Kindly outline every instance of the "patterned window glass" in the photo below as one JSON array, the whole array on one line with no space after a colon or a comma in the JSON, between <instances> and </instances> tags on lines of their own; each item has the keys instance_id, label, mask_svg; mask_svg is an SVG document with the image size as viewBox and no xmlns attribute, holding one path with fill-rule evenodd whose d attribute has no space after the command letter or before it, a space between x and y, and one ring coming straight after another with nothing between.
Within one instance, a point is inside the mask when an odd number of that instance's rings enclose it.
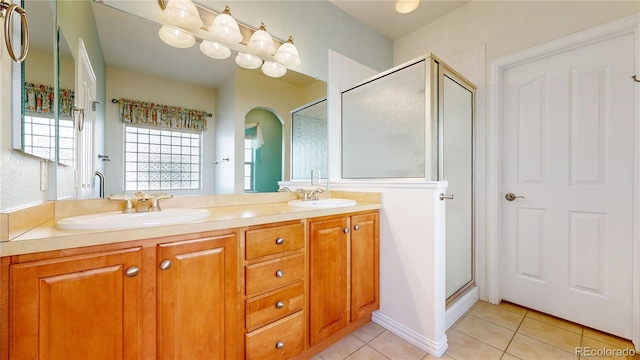
<instances>
[{"instance_id":1,"label":"patterned window glass","mask_svg":"<svg viewBox=\"0 0 640 360\"><path fill-rule=\"evenodd\" d=\"M202 136L200 132L186 131L179 131L164 129L155 129L143 127L125 126L125 191L143 190L201 189L201 150Z\"/></svg>"}]
</instances>

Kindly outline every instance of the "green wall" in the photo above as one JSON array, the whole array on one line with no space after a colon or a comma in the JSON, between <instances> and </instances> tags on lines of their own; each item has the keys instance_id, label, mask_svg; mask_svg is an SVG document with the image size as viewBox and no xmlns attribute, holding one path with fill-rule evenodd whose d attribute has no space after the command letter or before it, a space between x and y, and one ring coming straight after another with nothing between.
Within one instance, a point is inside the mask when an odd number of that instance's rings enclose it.
<instances>
[{"instance_id":1,"label":"green wall","mask_svg":"<svg viewBox=\"0 0 640 360\"><path fill-rule=\"evenodd\" d=\"M245 123L254 123L259 122L262 129L264 144L255 152L254 181L254 190L257 192L274 192L278 190L278 181L282 181L282 124L276 115L270 111L257 108L250 111L245 118Z\"/></svg>"}]
</instances>

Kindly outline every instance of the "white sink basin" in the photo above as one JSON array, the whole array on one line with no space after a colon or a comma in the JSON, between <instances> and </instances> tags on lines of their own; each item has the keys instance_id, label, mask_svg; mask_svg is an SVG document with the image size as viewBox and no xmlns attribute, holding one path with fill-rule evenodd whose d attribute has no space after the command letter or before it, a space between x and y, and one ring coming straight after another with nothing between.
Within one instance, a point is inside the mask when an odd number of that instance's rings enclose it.
<instances>
[{"instance_id":1,"label":"white sink basin","mask_svg":"<svg viewBox=\"0 0 640 360\"><path fill-rule=\"evenodd\" d=\"M298 200L292 200L287 203L290 205L299 207L314 208L329 208L342 207L355 206L357 201L349 199L331 198L325 198L327 199L311 200L306 201Z\"/></svg>"},{"instance_id":2,"label":"white sink basin","mask_svg":"<svg viewBox=\"0 0 640 360\"><path fill-rule=\"evenodd\" d=\"M108 230L147 227L189 222L205 218L209 216L209 211L206 209L170 208L155 212L128 213L116 212L111 212L77 216L63 219L57 222L56 227L61 230Z\"/></svg>"}]
</instances>

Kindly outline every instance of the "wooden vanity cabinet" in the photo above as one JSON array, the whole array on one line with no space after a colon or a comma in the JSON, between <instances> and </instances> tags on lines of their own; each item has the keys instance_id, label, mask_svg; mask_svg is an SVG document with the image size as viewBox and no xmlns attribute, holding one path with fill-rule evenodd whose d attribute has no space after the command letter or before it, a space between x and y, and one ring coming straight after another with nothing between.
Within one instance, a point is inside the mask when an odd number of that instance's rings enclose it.
<instances>
[{"instance_id":1,"label":"wooden vanity cabinet","mask_svg":"<svg viewBox=\"0 0 640 360\"><path fill-rule=\"evenodd\" d=\"M237 285L236 234L229 234L205 238L167 243L157 245L157 327L158 359L230 359L236 357L236 328Z\"/></svg>"},{"instance_id":2,"label":"wooden vanity cabinet","mask_svg":"<svg viewBox=\"0 0 640 360\"><path fill-rule=\"evenodd\" d=\"M17 359L141 359L141 326L142 282L140 274L142 261L142 252L140 246L127 249L108 251L36 261L12 265L9 272L9 358Z\"/></svg>"},{"instance_id":3,"label":"wooden vanity cabinet","mask_svg":"<svg viewBox=\"0 0 640 360\"><path fill-rule=\"evenodd\" d=\"M2 311L0 315L3 329L8 325L9 331L2 333L2 359L238 359L239 326L238 307L238 245L239 231L231 230L183 235L15 256L2 258Z\"/></svg>"},{"instance_id":4,"label":"wooden vanity cabinet","mask_svg":"<svg viewBox=\"0 0 640 360\"><path fill-rule=\"evenodd\" d=\"M306 310L306 265L305 226L303 221L296 221L252 227L246 230L243 252L244 257L245 319L245 359L288 359L303 352L305 348Z\"/></svg>"},{"instance_id":5,"label":"wooden vanity cabinet","mask_svg":"<svg viewBox=\"0 0 640 360\"><path fill-rule=\"evenodd\" d=\"M370 319L371 312L379 308L379 216L376 211L345 216L337 216L309 219L309 261L310 265L309 278L310 345L314 346L330 338L353 323Z\"/></svg>"}]
</instances>

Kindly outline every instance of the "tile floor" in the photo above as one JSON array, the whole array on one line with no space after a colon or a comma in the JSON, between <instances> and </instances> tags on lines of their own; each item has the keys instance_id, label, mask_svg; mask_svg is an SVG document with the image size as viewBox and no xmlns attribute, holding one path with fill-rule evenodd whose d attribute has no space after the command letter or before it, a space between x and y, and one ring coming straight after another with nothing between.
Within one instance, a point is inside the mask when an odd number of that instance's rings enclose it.
<instances>
[{"instance_id":1,"label":"tile floor","mask_svg":"<svg viewBox=\"0 0 640 360\"><path fill-rule=\"evenodd\" d=\"M593 351L605 351L602 349L634 349L629 341L506 302L496 305L480 301L448 331L448 350L442 358L459 360L474 359L484 360L541 359L591 359L595 360L624 359L626 357L615 357L599 356L585 357L576 355L576 347L588 347ZM374 323L370 322L317 355L311 360L353 360L360 359L375 360L379 359L404 360L436 359L430 355ZM640 360L640 354L626 359Z\"/></svg>"}]
</instances>

